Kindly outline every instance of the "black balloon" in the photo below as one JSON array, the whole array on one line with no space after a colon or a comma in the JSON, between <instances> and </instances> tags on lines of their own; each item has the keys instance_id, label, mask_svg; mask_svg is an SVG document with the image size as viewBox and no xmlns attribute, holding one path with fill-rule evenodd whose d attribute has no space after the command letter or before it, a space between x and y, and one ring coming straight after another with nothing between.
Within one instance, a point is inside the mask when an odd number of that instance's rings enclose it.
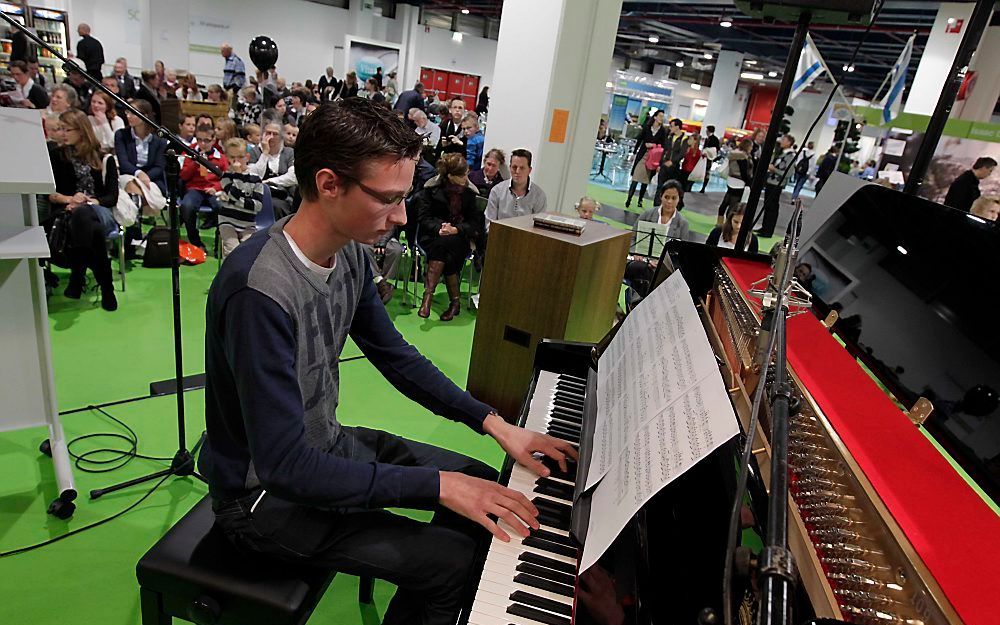
<instances>
[{"instance_id":1,"label":"black balloon","mask_svg":"<svg viewBox=\"0 0 1000 625\"><path fill-rule=\"evenodd\" d=\"M249 49L249 55L251 60L259 71L267 71L274 67L278 58L278 49L277 45L270 37L261 35L256 37L250 42Z\"/></svg>"},{"instance_id":2,"label":"black balloon","mask_svg":"<svg viewBox=\"0 0 1000 625\"><path fill-rule=\"evenodd\" d=\"M985 385L976 385L967 390L961 403L962 410L970 415L982 417L990 414L994 412L1000 404L1000 395L996 390L989 386Z\"/></svg>"}]
</instances>

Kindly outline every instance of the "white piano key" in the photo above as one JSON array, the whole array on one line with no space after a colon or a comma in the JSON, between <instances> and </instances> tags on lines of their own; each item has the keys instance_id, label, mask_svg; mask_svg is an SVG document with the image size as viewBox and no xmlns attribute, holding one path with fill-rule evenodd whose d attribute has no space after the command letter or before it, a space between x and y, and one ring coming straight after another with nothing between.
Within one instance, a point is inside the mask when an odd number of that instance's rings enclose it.
<instances>
[{"instance_id":1,"label":"white piano key","mask_svg":"<svg viewBox=\"0 0 1000 625\"><path fill-rule=\"evenodd\" d=\"M515 582L513 578L521 572L511 569L507 570L497 566L493 566L489 561L484 573L479 588L491 592L497 592L484 585L483 581L495 583L502 587L507 588L505 597L507 601L505 605L512 603L507 596L516 590L520 590L566 605L572 605L572 598L528 585Z\"/></svg>"}]
</instances>

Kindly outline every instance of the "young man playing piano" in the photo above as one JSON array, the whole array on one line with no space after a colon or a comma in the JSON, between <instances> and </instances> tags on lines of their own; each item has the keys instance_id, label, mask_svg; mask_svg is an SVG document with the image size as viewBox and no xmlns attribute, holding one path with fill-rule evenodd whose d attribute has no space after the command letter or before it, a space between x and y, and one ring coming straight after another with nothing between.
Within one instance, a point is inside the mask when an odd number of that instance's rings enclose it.
<instances>
[{"instance_id":1,"label":"young man playing piano","mask_svg":"<svg viewBox=\"0 0 1000 625\"><path fill-rule=\"evenodd\" d=\"M206 341L206 421L208 436L199 464L208 481L218 524L237 547L281 558L325 564L345 573L380 577L399 586L383 623L453 623L470 576L474 547L485 528L504 541L510 537L493 519L498 518L524 538L537 525L537 509L519 492L496 484L496 471L475 459L375 430L340 425L335 415L339 397L338 359L348 334L394 387L429 410L492 436L513 458L542 476L550 472L533 454L546 454L565 468L566 459L577 455L569 443L508 424L493 411L456 386L399 335L378 298L363 246L405 221L404 200L411 183L422 140L389 110L359 98L321 106L304 120L296 146L296 175L303 201L297 213L252 236L227 258L208 293ZM422 523L384 510L389 506L435 510L431 523Z\"/></svg>"}]
</instances>

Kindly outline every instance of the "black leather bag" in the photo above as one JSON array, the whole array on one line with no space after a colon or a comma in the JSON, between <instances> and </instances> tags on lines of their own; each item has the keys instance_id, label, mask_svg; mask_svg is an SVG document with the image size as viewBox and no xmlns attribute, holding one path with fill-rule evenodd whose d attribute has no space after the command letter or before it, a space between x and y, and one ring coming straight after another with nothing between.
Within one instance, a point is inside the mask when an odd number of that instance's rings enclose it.
<instances>
[{"instance_id":1,"label":"black leather bag","mask_svg":"<svg viewBox=\"0 0 1000 625\"><path fill-rule=\"evenodd\" d=\"M70 268L69 256L70 244L70 239L69 224L72 214L68 211L62 211L53 218L51 227L48 236L48 242L50 253L49 263L53 265L64 268Z\"/></svg>"},{"instance_id":2,"label":"black leather bag","mask_svg":"<svg viewBox=\"0 0 1000 625\"><path fill-rule=\"evenodd\" d=\"M146 245L143 257L143 266L154 268L171 267L170 230L167 226L154 226L148 233L146 237Z\"/></svg>"}]
</instances>

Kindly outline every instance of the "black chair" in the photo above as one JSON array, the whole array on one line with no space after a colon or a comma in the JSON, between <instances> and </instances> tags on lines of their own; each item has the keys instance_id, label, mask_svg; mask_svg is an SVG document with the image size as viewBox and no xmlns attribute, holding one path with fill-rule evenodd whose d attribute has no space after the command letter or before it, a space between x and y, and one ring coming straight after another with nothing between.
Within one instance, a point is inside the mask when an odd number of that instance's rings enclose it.
<instances>
[{"instance_id":1,"label":"black chair","mask_svg":"<svg viewBox=\"0 0 1000 625\"><path fill-rule=\"evenodd\" d=\"M240 551L215 527L210 498L206 496L169 530L139 561L136 572L140 587L142 625L170 625L174 617L201 625L300 625L305 623L336 574L333 570L293 564L259 556L250 556ZM359 602L372 604L373 579L361 578Z\"/></svg>"}]
</instances>

